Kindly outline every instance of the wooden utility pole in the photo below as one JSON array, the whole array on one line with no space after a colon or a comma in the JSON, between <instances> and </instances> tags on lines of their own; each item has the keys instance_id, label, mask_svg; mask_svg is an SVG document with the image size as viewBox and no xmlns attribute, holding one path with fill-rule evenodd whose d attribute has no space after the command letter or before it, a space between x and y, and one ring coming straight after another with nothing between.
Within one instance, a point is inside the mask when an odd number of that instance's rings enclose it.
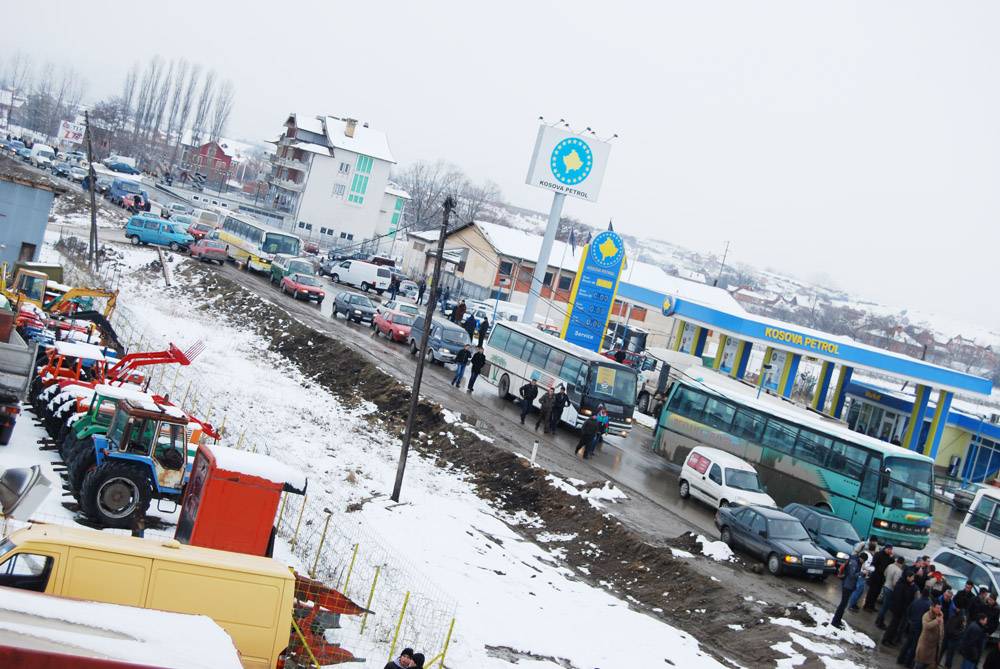
<instances>
[{"instance_id":1,"label":"wooden utility pole","mask_svg":"<svg viewBox=\"0 0 1000 669\"><path fill-rule=\"evenodd\" d=\"M440 282L444 245L447 234L450 215L455 206L455 200L450 195L445 200L441 227L432 277L431 289L424 315L424 325L421 336L406 425L403 437L395 481L391 499L399 503L401 489L417 406L419 401L419 393L428 345L429 334L433 326L433 318Z\"/></svg>"},{"instance_id":2,"label":"wooden utility pole","mask_svg":"<svg viewBox=\"0 0 1000 669\"><path fill-rule=\"evenodd\" d=\"M92 147L92 131L89 122L89 112L85 111L86 138L87 148L87 156L89 167L89 173L88 175L89 187L91 222L88 249L88 264L95 269L99 268L98 251L98 240L96 210L96 172L94 166L94 157Z\"/></svg>"}]
</instances>

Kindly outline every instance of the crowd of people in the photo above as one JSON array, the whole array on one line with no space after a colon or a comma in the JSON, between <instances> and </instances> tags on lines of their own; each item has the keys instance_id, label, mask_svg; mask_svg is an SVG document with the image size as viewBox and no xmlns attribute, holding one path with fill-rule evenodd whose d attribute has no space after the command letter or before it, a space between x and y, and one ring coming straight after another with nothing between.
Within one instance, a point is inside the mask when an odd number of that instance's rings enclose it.
<instances>
[{"instance_id":1,"label":"crowd of people","mask_svg":"<svg viewBox=\"0 0 1000 669\"><path fill-rule=\"evenodd\" d=\"M973 581L966 581L958 591L933 564L928 556L922 556L909 565L903 557L895 555L891 545L879 546L874 536L867 541L859 543L843 567L840 603L830 624L842 628L846 611L876 613L874 625L884 631L881 641L883 647L898 650L897 664L914 669L952 668L958 658L962 669L1000 669L1000 644L990 638L1000 628L1000 610L996 595L986 588L977 589Z\"/></svg>"}]
</instances>

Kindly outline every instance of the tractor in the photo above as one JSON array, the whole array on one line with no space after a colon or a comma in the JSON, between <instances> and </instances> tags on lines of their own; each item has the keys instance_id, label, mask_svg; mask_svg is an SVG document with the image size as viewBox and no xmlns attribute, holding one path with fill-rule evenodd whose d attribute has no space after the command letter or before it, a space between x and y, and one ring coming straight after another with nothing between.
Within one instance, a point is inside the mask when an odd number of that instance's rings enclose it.
<instances>
[{"instance_id":1,"label":"tractor","mask_svg":"<svg viewBox=\"0 0 1000 669\"><path fill-rule=\"evenodd\" d=\"M83 511L89 518L105 527L131 528L136 518L144 517L152 498L176 502L180 500L189 475L188 430L189 418L178 408L140 397L130 397L120 400L105 434L92 435L93 448L88 455L84 449L76 458L93 455L93 464L87 467L80 486L79 499Z\"/></svg>"}]
</instances>

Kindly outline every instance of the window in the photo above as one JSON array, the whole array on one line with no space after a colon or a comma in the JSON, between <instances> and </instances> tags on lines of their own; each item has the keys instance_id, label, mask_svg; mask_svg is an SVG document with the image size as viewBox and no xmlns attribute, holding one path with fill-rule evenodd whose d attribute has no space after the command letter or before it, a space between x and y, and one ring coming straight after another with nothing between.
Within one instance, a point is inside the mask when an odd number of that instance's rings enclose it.
<instances>
[{"instance_id":1,"label":"window","mask_svg":"<svg viewBox=\"0 0 1000 669\"><path fill-rule=\"evenodd\" d=\"M339 166L339 174L348 174L350 171L350 164L346 162L341 162Z\"/></svg>"},{"instance_id":2,"label":"window","mask_svg":"<svg viewBox=\"0 0 1000 669\"><path fill-rule=\"evenodd\" d=\"M534 349L536 345L535 340L527 339L524 349L521 353L520 358L526 361L530 358Z\"/></svg>"},{"instance_id":3,"label":"window","mask_svg":"<svg viewBox=\"0 0 1000 669\"><path fill-rule=\"evenodd\" d=\"M327 233L329 236L333 236L335 233L334 229L330 228L327 229Z\"/></svg>"},{"instance_id":4,"label":"window","mask_svg":"<svg viewBox=\"0 0 1000 669\"><path fill-rule=\"evenodd\" d=\"M792 454L796 440L798 429L780 421L773 419L768 419L764 430L762 442L764 446L786 453Z\"/></svg>"},{"instance_id":5,"label":"window","mask_svg":"<svg viewBox=\"0 0 1000 669\"><path fill-rule=\"evenodd\" d=\"M349 240L349 241L354 239L354 237L353 233L349 233L346 235L346 239Z\"/></svg>"},{"instance_id":6,"label":"window","mask_svg":"<svg viewBox=\"0 0 1000 669\"><path fill-rule=\"evenodd\" d=\"M761 441L765 420L762 416L755 412L742 408L737 410L732 423L730 431L733 435L759 444Z\"/></svg>"},{"instance_id":7,"label":"window","mask_svg":"<svg viewBox=\"0 0 1000 669\"><path fill-rule=\"evenodd\" d=\"M718 485L722 485L722 476L721 469L718 464L713 464L709 472L709 479Z\"/></svg>"},{"instance_id":8,"label":"window","mask_svg":"<svg viewBox=\"0 0 1000 669\"><path fill-rule=\"evenodd\" d=\"M983 496L979 502L971 513L967 525L985 532L991 518L993 517L996 506L996 502L988 496Z\"/></svg>"},{"instance_id":9,"label":"window","mask_svg":"<svg viewBox=\"0 0 1000 669\"><path fill-rule=\"evenodd\" d=\"M573 281L573 277L569 276L560 276L557 289L560 290L570 290L572 286Z\"/></svg>"},{"instance_id":10,"label":"window","mask_svg":"<svg viewBox=\"0 0 1000 669\"><path fill-rule=\"evenodd\" d=\"M355 167L355 174L352 181L348 201L358 205L363 205L369 181L369 177L373 164L373 158L362 155L358 155Z\"/></svg>"},{"instance_id":11,"label":"window","mask_svg":"<svg viewBox=\"0 0 1000 669\"><path fill-rule=\"evenodd\" d=\"M489 341L489 345L504 351L511 333L507 328L495 328L491 334Z\"/></svg>"},{"instance_id":12,"label":"window","mask_svg":"<svg viewBox=\"0 0 1000 669\"><path fill-rule=\"evenodd\" d=\"M426 247L424 243L414 242L413 247L414 251L418 252L422 252L424 251Z\"/></svg>"},{"instance_id":13,"label":"window","mask_svg":"<svg viewBox=\"0 0 1000 669\"><path fill-rule=\"evenodd\" d=\"M159 222L155 221L146 221L143 225L144 228L148 230L154 230L154 231L159 229Z\"/></svg>"},{"instance_id":14,"label":"window","mask_svg":"<svg viewBox=\"0 0 1000 669\"><path fill-rule=\"evenodd\" d=\"M550 349L548 345L542 343L536 342L528 363L544 370Z\"/></svg>"},{"instance_id":15,"label":"window","mask_svg":"<svg viewBox=\"0 0 1000 669\"><path fill-rule=\"evenodd\" d=\"M543 279L543 285L547 286L551 286L553 278L553 272L546 272Z\"/></svg>"},{"instance_id":16,"label":"window","mask_svg":"<svg viewBox=\"0 0 1000 669\"><path fill-rule=\"evenodd\" d=\"M320 234L327 234L327 228L325 227L321 227L320 230Z\"/></svg>"},{"instance_id":17,"label":"window","mask_svg":"<svg viewBox=\"0 0 1000 669\"><path fill-rule=\"evenodd\" d=\"M527 338L522 334L512 331L506 346L505 351L509 354L516 358L520 358L526 342Z\"/></svg>"},{"instance_id":18,"label":"window","mask_svg":"<svg viewBox=\"0 0 1000 669\"><path fill-rule=\"evenodd\" d=\"M338 183L333 185L332 196L338 199L343 199L345 194L346 189L346 185L342 183Z\"/></svg>"},{"instance_id":19,"label":"window","mask_svg":"<svg viewBox=\"0 0 1000 669\"><path fill-rule=\"evenodd\" d=\"M716 398L713 397L708 399L704 412L704 422L710 426L719 429L728 431L730 425L735 413L734 407Z\"/></svg>"},{"instance_id":20,"label":"window","mask_svg":"<svg viewBox=\"0 0 1000 669\"><path fill-rule=\"evenodd\" d=\"M561 370L559 374L560 378L570 384L576 383L584 363L579 359L571 356L567 356L564 362Z\"/></svg>"},{"instance_id":21,"label":"window","mask_svg":"<svg viewBox=\"0 0 1000 669\"><path fill-rule=\"evenodd\" d=\"M298 223L298 227L301 229L303 229L305 228L305 224L303 221L299 221Z\"/></svg>"},{"instance_id":22,"label":"window","mask_svg":"<svg viewBox=\"0 0 1000 669\"><path fill-rule=\"evenodd\" d=\"M813 514L806 515L804 519L798 514L793 514L801 520L803 520L803 524L806 530L812 532L818 532L818 525L819 527L818 517Z\"/></svg>"},{"instance_id":23,"label":"window","mask_svg":"<svg viewBox=\"0 0 1000 669\"><path fill-rule=\"evenodd\" d=\"M511 276L513 271L513 264L508 261L501 261L499 264L499 274L503 276Z\"/></svg>"},{"instance_id":24,"label":"window","mask_svg":"<svg viewBox=\"0 0 1000 669\"><path fill-rule=\"evenodd\" d=\"M766 522L763 516L758 513L753 513L752 520L750 526L750 532L755 535L762 531L766 531Z\"/></svg>"},{"instance_id":25,"label":"window","mask_svg":"<svg viewBox=\"0 0 1000 669\"><path fill-rule=\"evenodd\" d=\"M686 386L678 386L670 405L670 411L674 412L682 416L692 417L700 419L702 412L707 400L707 396L698 391Z\"/></svg>"},{"instance_id":26,"label":"window","mask_svg":"<svg viewBox=\"0 0 1000 669\"><path fill-rule=\"evenodd\" d=\"M555 349L551 349L548 356L545 366L545 371L555 376L558 376L566 358L566 354L563 352Z\"/></svg>"},{"instance_id":27,"label":"window","mask_svg":"<svg viewBox=\"0 0 1000 669\"><path fill-rule=\"evenodd\" d=\"M699 473L704 474L707 470L710 463L708 459L698 453L692 452L686 464Z\"/></svg>"},{"instance_id":28,"label":"window","mask_svg":"<svg viewBox=\"0 0 1000 669\"><path fill-rule=\"evenodd\" d=\"M833 443L833 439L808 430L802 429L798 436L795 449L795 457L820 465L824 465Z\"/></svg>"},{"instance_id":29,"label":"window","mask_svg":"<svg viewBox=\"0 0 1000 669\"><path fill-rule=\"evenodd\" d=\"M856 480L861 480L861 476L864 471L868 453L863 449L838 440L830 449L830 455L827 467L832 470Z\"/></svg>"},{"instance_id":30,"label":"window","mask_svg":"<svg viewBox=\"0 0 1000 669\"><path fill-rule=\"evenodd\" d=\"M29 553L18 553L7 559L0 567L0 586L9 587L37 592L44 592L53 566L53 558L48 556Z\"/></svg>"}]
</instances>

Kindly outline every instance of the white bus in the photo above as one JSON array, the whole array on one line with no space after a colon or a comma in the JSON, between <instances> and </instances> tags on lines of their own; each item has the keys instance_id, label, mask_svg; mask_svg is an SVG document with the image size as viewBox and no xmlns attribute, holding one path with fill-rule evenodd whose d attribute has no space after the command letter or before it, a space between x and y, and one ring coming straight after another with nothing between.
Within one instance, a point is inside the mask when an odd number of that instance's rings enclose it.
<instances>
[{"instance_id":1,"label":"white bus","mask_svg":"<svg viewBox=\"0 0 1000 669\"><path fill-rule=\"evenodd\" d=\"M603 404L609 415L609 434L625 435L631 428L636 395L637 377L635 370L523 323L509 322L498 322L494 326L483 349L490 366L484 378L498 388L499 395L504 398L510 393L517 394L521 386L535 378L541 390L535 401L536 406L547 388L554 388L560 384L565 385L570 404L562 414L563 421L578 427Z\"/></svg>"},{"instance_id":2,"label":"white bus","mask_svg":"<svg viewBox=\"0 0 1000 669\"><path fill-rule=\"evenodd\" d=\"M976 492L975 497L957 533L956 544L965 549L990 555L996 558L1000 558L1000 489L992 486L983 486Z\"/></svg>"},{"instance_id":3,"label":"white bus","mask_svg":"<svg viewBox=\"0 0 1000 669\"><path fill-rule=\"evenodd\" d=\"M216 231L218 239L227 244L227 255L236 262L237 266L243 269L250 269L260 272L269 272L271 262L276 254L286 254L294 257L300 255L301 241L299 237L266 225L249 218L227 213L221 227Z\"/></svg>"}]
</instances>

